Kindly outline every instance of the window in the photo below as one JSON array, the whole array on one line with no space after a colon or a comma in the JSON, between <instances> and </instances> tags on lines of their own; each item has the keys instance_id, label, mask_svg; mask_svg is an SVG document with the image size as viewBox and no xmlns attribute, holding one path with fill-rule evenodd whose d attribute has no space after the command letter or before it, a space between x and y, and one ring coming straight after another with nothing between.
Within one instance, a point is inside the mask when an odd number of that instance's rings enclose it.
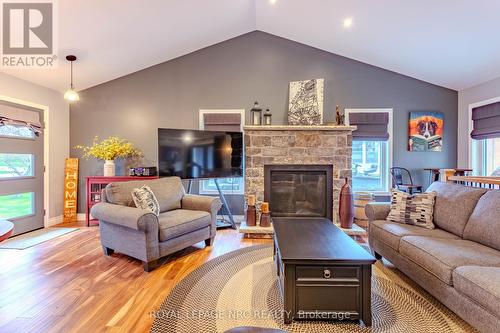
<instances>
[{"instance_id":1,"label":"window","mask_svg":"<svg viewBox=\"0 0 500 333\"><path fill-rule=\"evenodd\" d=\"M20 154L0 153L0 179L4 179L26 177L30 177L34 176L34 167L33 165L34 159L32 154Z\"/></svg>"},{"instance_id":2,"label":"window","mask_svg":"<svg viewBox=\"0 0 500 333\"><path fill-rule=\"evenodd\" d=\"M471 140L470 145L471 149L470 154L470 161L474 175L481 176L500 176L500 96L489 100L483 101L469 105L469 129L473 129L470 133Z\"/></svg>"},{"instance_id":3,"label":"window","mask_svg":"<svg viewBox=\"0 0 500 333\"><path fill-rule=\"evenodd\" d=\"M472 158L474 174L480 176L500 176L500 138L491 138L493 139L473 140L472 150L473 160Z\"/></svg>"},{"instance_id":4,"label":"window","mask_svg":"<svg viewBox=\"0 0 500 333\"><path fill-rule=\"evenodd\" d=\"M352 157L352 173L353 191L358 192L363 191L384 193L388 192L391 185L389 168L391 167L392 153L392 109L346 109L346 122L351 125L357 126L357 130L353 132Z\"/></svg>"},{"instance_id":5,"label":"window","mask_svg":"<svg viewBox=\"0 0 500 333\"><path fill-rule=\"evenodd\" d=\"M0 218L7 219L11 219L23 217L35 214L34 213L34 192L23 193L6 195L0 195Z\"/></svg>"},{"instance_id":6,"label":"window","mask_svg":"<svg viewBox=\"0 0 500 333\"><path fill-rule=\"evenodd\" d=\"M388 191L388 171L387 158L388 146L387 142L381 141L353 141L352 174L353 188L356 191L384 192Z\"/></svg>"},{"instance_id":7,"label":"window","mask_svg":"<svg viewBox=\"0 0 500 333\"><path fill-rule=\"evenodd\" d=\"M242 131L242 125L244 122L244 110L200 110L199 115L199 129L229 131ZM223 193L228 194L244 194L244 181L243 177L237 177L233 178L222 178L217 180ZM200 181L199 194L219 194L214 179ZM204 156L211 156L211 154L206 154L202 151L197 152L193 151L193 154L197 155L192 158L204 158ZM218 115L214 117L206 116L208 115ZM206 162L211 163L211 160Z\"/></svg>"},{"instance_id":8,"label":"window","mask_svg":"<svg viewBox=\"0 0 500 333\"><path fill-rule=\"evenodd\" d=\"M223 193L228 194L243 194L243 180L242 176L237 178L223 178L218 180L220 186ZM218 194L217 188L213 179L208 180L203 180L201 183L200 194Z\"/></svg>"},{"instance_id":9,"label":"window","mask_svg":"<svg viewBox=\"0 0 500 333\"><path fill-rule=\"evenodd\" d=\"M7 125L0 126L0 136L23 138L33 139L34 137L34 133L32 130L25 126L17 126L9 125L5 124Z\"/></svg>"}]
</instances>

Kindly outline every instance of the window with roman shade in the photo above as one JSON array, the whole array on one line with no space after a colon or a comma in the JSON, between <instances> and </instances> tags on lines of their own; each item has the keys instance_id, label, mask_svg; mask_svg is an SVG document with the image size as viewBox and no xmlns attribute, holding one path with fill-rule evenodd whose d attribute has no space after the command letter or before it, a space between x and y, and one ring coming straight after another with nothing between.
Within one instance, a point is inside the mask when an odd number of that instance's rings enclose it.
<instances>
[{"instance_id":1,"label":"window with roman shade","mask_svg":"<svg viewBox=\"0 0 500 333\"><path fill-rule=\"evenodd\" d=\"M352 184L354 192L367 192L384 194L388 193L391 185L389 169L392 165L392 140L391 135L393 126L392 121L393 109L371 108L365 109L345 109L346 124L357 127L352 134Z\"/></svg>"},{"instance_id":2,"label":"window with roman shade","mask_svg":"<svg viewBox=\"0 0 500 333\"><path fill-rule=\"evenodd\" d=\"M42 125L39 112L20 108L6 105L0 105L0 127L2 126L25 127L31 130L35 135L39 136L42 130Z\"/></svg>"},{"instance_id":3,"label":"window with roman shade","mask_svg":"<svg viewBox=\"0 0 500 333\"><path fill-rule=\"evenodd\" d=\"M241 114L237 113L205 113L203 116L204 126L204 130L218 131L241 132Z\"/></svg>"},{"instance_id":4,"label":"window with roman shade","mask_svg":"<svg viewBox=\"0 0 500 333\"><path fill-rule=\"evenodd\" d=\"M500 138L500 102L495 103L477 107L472 109L472 113L473 129L471 133L471 138L477 140L489 139L496 138Z\"/></svg>"},{"instance_id":5,"label":"window with roman shade","mask_svg":"<svg viewBox=\"0 0 500 333\"><path fill-rule=\"evenodd\" d=\"M352 134L353 140L358 141L387 141L389 138L388 126L389 122L389 114L386 112L353 112L349 114L349 125L353 126L357 126L357 128Z\"/></svg>"},{"instance_id":6,"label":"window with roman shade","mask_svg":"<svg viewBox=\"0 0 500 333\"><path fill-rule=\"evenodd\" d=\"M201 130L219 131L238 132L242 131L241 125L244 120L244 110L232 110L230 111L226 110L222 111L218 110L200 110L200 121L199 125ZM226 194L234 194L241 195L244 191L243 177L236 177L234 178L225 178L219 179L219 184L222 190ZM210 194L208 195L219 194L213 179L208 180L200 180L199 194Z\"/></svg>"}]
</instances>

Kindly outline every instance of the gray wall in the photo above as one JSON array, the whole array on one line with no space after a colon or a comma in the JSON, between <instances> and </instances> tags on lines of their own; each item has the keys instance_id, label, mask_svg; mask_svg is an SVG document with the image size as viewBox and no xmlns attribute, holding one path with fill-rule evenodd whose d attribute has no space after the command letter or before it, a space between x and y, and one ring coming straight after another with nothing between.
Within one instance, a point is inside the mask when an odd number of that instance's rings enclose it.
<instances>
[{"instance_id":1,"label":"gray wall","mask_svg":"<svg viewBox=\"0 0 500 333\"><path fill-rule=\"evenodd\" d=\"M115 135L128 139L142 149L146 157L145 165L157 165L157 127L198 128L198 109L250 108L255 100L272 110L274 124L287 124L288 82L313 78L325 78L324 107L325 121L333 121L336 103L346 108L394 108L394 165L406 167L415 172L417 182L427 184L428 175L421 170L425 167L454 167L457 160L457 92L291 41L261 32L256 31L85 90L80 93L81 101L71 106L70 126L71 146L91 143L93 136L105 137ZM445 113L444 152L407 152L408 115L409 111L440 111ZM102 174L102 162L81 160L79 185L84 186L84 176ZM84 191L80 191L79 211L84 212ZM79 158L79 153L72 149L71 155Z\"/></svg>"}]
</instances>

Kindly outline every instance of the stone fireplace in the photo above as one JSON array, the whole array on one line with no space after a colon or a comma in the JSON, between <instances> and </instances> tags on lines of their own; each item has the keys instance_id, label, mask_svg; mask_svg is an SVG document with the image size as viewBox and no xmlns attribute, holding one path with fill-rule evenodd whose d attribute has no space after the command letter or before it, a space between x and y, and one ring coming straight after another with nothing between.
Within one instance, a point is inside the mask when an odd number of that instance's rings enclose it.
<instances>
[{"instance_id":1,"label":"stone fireplace","mask_svg":"<svg viewBox=\"0 0 500 333\"><path fill-rule=\"evenodd\" d=\"M245 195L255 194L258 202L265 201L270 201L270 206L273 216L322 216L337 220L338 204L338 197L345 178L351 180L352 132L356 127L344 126L244 126L246 154L245 175Z\"/></svg>"}]
</instances>

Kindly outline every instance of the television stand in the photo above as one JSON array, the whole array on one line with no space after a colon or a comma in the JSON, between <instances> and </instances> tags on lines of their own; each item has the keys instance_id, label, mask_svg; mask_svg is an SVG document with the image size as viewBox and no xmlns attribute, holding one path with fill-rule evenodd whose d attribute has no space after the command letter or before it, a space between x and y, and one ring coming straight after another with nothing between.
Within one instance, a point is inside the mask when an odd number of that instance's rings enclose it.
<instances>
[{"instance_id":1,"label":"television stand","mask_svg":"<svg viewBox=\"0 0 500 333\"><path fill-rule=\"evenodd\" d=\"M214 182L216 186L220 198L222 202L222 206L221 209L223 213L226 212L227 217L228 215L229 223L224 220L218 220L216 221L216 225L217 229L230 228L235 230L237 229L236 225L234 221L233 215L230 209L224 194L221 189L217 178L214 178ZM192 179L189 179L187 192L189 193L191 192L192 184Z\"/></svg>"},{"instance_id":2,"label":"television stand","mask_svg":"<svg viewBox=\"0 0 500 333\"><path fill-rule=\"evenodd\" d=\"M224 221L217 221L217 228L225 228L229 227L235 230L237 229L236 225L235 224L233 216L226 199L224 194L221 189L217 178L215 178L214 181L215 184L219 193L220 198L223 204L221 208L222 212L226 211L229 221L228 223Z\"/></svg>"}]
</instances>

